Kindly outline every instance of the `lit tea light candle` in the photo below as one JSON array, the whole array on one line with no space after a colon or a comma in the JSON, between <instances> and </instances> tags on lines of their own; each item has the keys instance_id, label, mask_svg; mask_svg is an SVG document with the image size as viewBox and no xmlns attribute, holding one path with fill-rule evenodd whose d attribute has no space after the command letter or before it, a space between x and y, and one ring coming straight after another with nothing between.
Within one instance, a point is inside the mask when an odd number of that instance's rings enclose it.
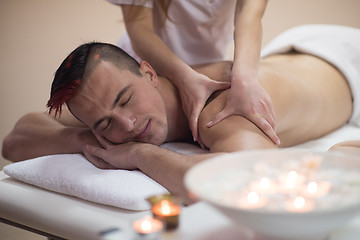
<instances>
[{"instance_id":1,"label":"lit tea light candle","mask_svg":"<svg viewBox=\"0 0 360 240\"><path fill-rule=\"evenodd\" d=\"M306 197L310 198L314 198L321 197L326 195L330 192L331 186L332 185L328 182L318 182L312 181L308 183L308 184L304 186L302 190L302 194Z\"/></svg>"},{"instance_id":2,"label":"lit tea light candle","mask_svg":"<svg viewBox=\"0 0 360 240\"><path fill-rule=\"evenodd\" d=\"M253 191L261 193L273 193L277 191L276 186L276 185L273 181L266 177L262 177L259 181L254 182L250 184L250 187Z\"/></svg>"},{"instance_id":3,"label":"lit tea light candle","mask_svg":"<svg viewBox=\"0 0 360 240\"><path fill-rule=\"evenodd\" d=\"M159 220L149 216L147 216L143 218L138 220L133 223L133 228L136 233L137 233L137 239L155 240L159 239L162 231L163 229L163 225L162 221Z\"/></svg>"},{"instance_id":4,"label":"lit tea light candle","mask_svg":"<svg viewBox=\"0 0 360 240\"><path fill-rule=\"evenodd\" d=\"M300 188L303 183L305 179L306 178L302 175L293 170L291 171L289 171L288 174L280 176L280 183L282 191L286 193L296 191Z\"/></svg>"},{"instance_id":5,"label":"lit tea light candle","mask_svg":"<svg viewBox=\"0 0 360 240\"><path fill-rule=\"evenodd\" d=\"M178 227L179 223L179 217L181 210L181 209L178 203L177 199L169 195L158 195L160 196L156 196L149 198L149 200L152 205L152 211L154 218L156 218L164 222L166 230L170 230L175 229Z\"/></svg>"},{"instance_id":6,"label":"lit tea light candle","mask_svg":"<svg viewBox=\"0 0 360 240\"><path fill-rule=\"evenodd\" d=\"M313 210L314 205L312 201L308 200L301 196L299 196L295 198L288 201L286 205L286 210L292 212L308 212Z\"/></svg>"},{"instance_id":7,"label":"lit tea light candle","mask_svg":"<svg viewBox=\"0 0 360 240\"><path fill-rule=\"evenodd\" d=\"M267 204L267 200L259 195L257 192L251 191L246 196L246 197L241 198L238 202L238 206L242 208L249 209L253 209L262 208L266 206Z\"/></svg>"}]
</instances>

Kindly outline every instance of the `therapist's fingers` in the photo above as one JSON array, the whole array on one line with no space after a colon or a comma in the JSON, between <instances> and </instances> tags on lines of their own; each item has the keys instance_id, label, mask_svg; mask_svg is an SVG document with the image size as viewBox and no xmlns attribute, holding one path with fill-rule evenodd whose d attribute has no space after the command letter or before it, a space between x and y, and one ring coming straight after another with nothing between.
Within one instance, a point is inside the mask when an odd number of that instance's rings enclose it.
<instances>
[{"instance_id":1,"label":"therapist's fingers","mask_svg":"<svg viewBox=\"0 0 360 240\"><path fill-rule=\"evenodd\" d=\"M281 142L274 129L274 120L272 125L264 118L259 114L255 114L245 117L250 121L252 122L266 134L276 145L280 145ZM217 114L206 126L211 127L215 125L223 120L229 116L234 115L233 111L229 110L225 107L222 111Z\"/></svg>"},{"instance_id":2,"label":"therapist's fingers","mask_svg":"<svg viewBox=\"0 0 360 240\"><path fill-rule=\"evenodd\" d=\"M212 84L212 88L210 92L212 93L216 91L220 91L228 89L231 87L231 82L223 82L213 81Z\"/></svg>"},{"instance_id":3,"label":"therapist's fingers","mask_svg":"<svg viewBox=\"0 0 360 240\"><path fill-rule=\"evenodd\" d=\"M198 126L198 121L200 114L204 107L207 101L213 92L223 90L230 88L231 84L232 83L226 82L219 82L212 80L207 84L209 84L208 88L206 92L202 94L203 96L202 98L198 98L200 99L192 106L192 110L191 115L189 118L189 122L191 131L194 138L194 141L197 141L203 148L204 146L199 135Z\"/></svg>"},{"instance_id":4,"label":"therapist's fingers","mask_svg":"<svg viewBox=\"0 0 360 240\"><path fill-rule=\"evenodd\" d=\"M231 115L233 115L232 112L227 110L227 108L224 109L217 114L207 125L207 127L211 127L217 124L227 117Z\"/></svg>"},{"instance_id":5,"label":"therapist's fingers","mask_svg":"<svg viewBox=\"0 0 360 240\"><path fill-rule=\"evenodd\" d=\"M275 116L271 102L267 102L265 101L261 103L262 107L258 108L258 109L257 113L253 114L248 115L250 116L244 116L247 118L260 128L276 145L280 145L280 140L276 134L275 127Z\"/></svg>"},{"instance_id":6,"label":"therapist's fingers","mask_svg":"<svg viewBox=\"0 0 360 240\"><path fill-rule=\"evenodd\" d=\"M275 130L271 124L264 118L257 114L255 114L253 118L249 119L251 121L261 129L276 145L280 145L280 140L275 131Z\"/></svg>"},{"instance_id":7,"label":"therapist's fingers","mask_svg":"<svg viewBox=\"0 0 360 240\"><path fill-rule=\"evenodd\" d=\"M274 131L275 129L275 114L273 110L272 103L270 102L265 106L263 111L262 114L264 115L259 115L258 117L262 118L268 122L271 126Z\"/></svg>"},{"instance_id":8,"label":"therapist's fingers","mask_svg":"<svg viewBox=\"0 0 360 240\"><path fill-rule=\"evenodd\" d=\"M95 166L101 169L114 169L114 167L110 164L103 160L104 158L105 151L104 149L89 145L87 145L83 148L83 152L87 160Z\"/></svg>"},{"instance_id":9,"label":"therapist's fingers","mask_svg":"<svg viewBox=\"0 0 360 240\"><path fill-rule=\"evenodd\" d=\"M193 107L193 110L189 119L190 130L191 130L193 137L194 141L199 141L198 125L198 121L199 117L202 107L200 104L198 104Z\"/></svg>"}]
</instances>

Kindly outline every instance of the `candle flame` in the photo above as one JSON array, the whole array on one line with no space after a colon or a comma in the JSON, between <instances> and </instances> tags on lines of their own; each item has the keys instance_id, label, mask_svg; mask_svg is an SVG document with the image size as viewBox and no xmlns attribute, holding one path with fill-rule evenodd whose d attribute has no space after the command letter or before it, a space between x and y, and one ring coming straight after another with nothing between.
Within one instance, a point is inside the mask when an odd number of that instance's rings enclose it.
<instances>
[{"instance_id":1,"label":"candle flame","mask_svg":"<svg viewBox=\"0 0 360 240\"><path fill-rule=\"evenodd\" d=\"M270 180L268 178L264 177L262 179L261 177L260 184L261 188L264 189L268 189L270 186Z\"/></svg>"},{"instance_id":2,"label":"candle flame","mask_svg":"<svg viewBox=\"0 0 360 240\"><path fill-rule=\"evenodd\" d=\"M294 181L290 179L289 178L286 182L286 187L290 189L294 188L295 184L295 181Z\"/></svg>"},{"instance_id":3,"label":"candle flame","mask_svg":"<svg viewBox=\"0 0 360 240\"><path fill-rule=\"evenodd\" d=\"M141 224L141 228L143 231L148 232L152 230L152 226L150 221L148 220L144 220Z\"/></svg>"},{"instance_id":4,"label":"candle flame","mask_svg":"<svg viewBox=\"0 0 360 240\"><path fill-rule=\"evenodd\" d=\"M249 203L253 204L257 204L255 203L259 202L259 195L255 192L250 192L247 197Z\"/></svg>"},{"instance_id":5,"label":"candle flame","mask_svg":"<svg viewBox=\"0 0 360 240\"><path fill-rule=\"evenodd\" d=\"M305 205L305 199L302 197L296 197L294 200L294 206L296 209L300 209L304 207Z\"/></svg>"},{"instance_id":6,"label":"candle flame","mask_svg":"<svg viewBox=\"0 0 360 240\"><path fill-rule=\"evenodd\" d=\"M288 174L288 178L286 180L286 187L290 189L294 188L296 183L296 180L298 176L297 172L292 170L292 172L291 170Z\"/></svg>"},{"instance_id":7,"label":"candle flame","mask_svg":"<svg viewBox=\"0 0 360 240\"><path fill-rule=\"evenodd\" d=\"M161 212L165 215L169 215L171 211L169 203L170 202L166 200L162 200L161 203Z\"/></svg>"},{"instance_id":8,"label":"candle flame","mask_svg":"<svg viewBox=\"0 0 360 240\"><path fill-rule=\"evenodd\" d=\"M318 188L318 184L315 182L311 182L309 183L307 188L309 193L313 194L317 192Z\"/></svg>"},{"instance_id":9,"label":"candle flame","mask_svg":"<svg viewBox=\"0 0 360 240\"><path fill-rule=\"evenodd\" d=\"M293 170L288 173L288 178L289 180L293 180L294 181L297 177L298 175L296 171Z\"/></svg>"}]
</instances>

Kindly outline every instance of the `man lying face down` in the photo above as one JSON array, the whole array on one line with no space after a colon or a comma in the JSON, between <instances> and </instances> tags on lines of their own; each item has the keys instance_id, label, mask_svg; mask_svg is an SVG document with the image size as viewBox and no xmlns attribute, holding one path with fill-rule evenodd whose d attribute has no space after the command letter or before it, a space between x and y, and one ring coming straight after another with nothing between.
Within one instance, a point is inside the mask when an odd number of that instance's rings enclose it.
<instances>
[{"instance_id":1,"label":"man lying face down","mask_svg":"<svg viewBox=\"0 0 360 240\"><path fill-rule=\"evenodd\" d=\"M165 187L171 192L183 196L186 200L187 194L183 182L184 175L189 168L199 162L225 152L231 152L243 150L273 148L278 147L255 125L242 116L231 116L209 129L206 125L225 105L228 90L213 93L199 118L199 135L204 145L209 149L210 153L190 156L179 154L158 146L165 142L192 140L187 119L181 107L181 101L177 90L169 80L158 75L147 62L143 61L139 64L122 50L113 45L101 43L88 43L80 46L67 57L56 72L48 104L50 111L58 116L32 113L24 116L17 124L4 145L3 149L21 145L29 147L18 151L16 156L5 155L15 161L49 154L82 152L90 162L101 168L139 169ZM276 119L277 133L281 141L280 147L287 147L317 138L340 127L352 117L352 95L347 80L334 66L314 56L292 51L288 53L273 55L261 60L259 68L259 82L272 98ZM231 62L220 62L194 67L198 71L220 81L229 81ZM65 103L69 107L61 109ZM27 140L29 145L23 145Z\"/></svg>"},{"instance_id":2,"label":"man lying face down","mask_svg":"<svg viewBox=\"0 0 360 240\"><path fill-rule=\"evenodd\" d=\"M214 154L187 157L159 149L156 145L171 141L183 141L192 139L176 88L165 78L159 77L147 62L143 61L140 65L120 49L110 45L94 43L81 46L68 57L59 69L53 84L52 97L49 102L50 109L59 110L63 103L66 102L72 114L91 129L104 148L87 147L84 152L89 160L102 167L110 167L132 169L138 168L172 190L178 191L178 183L187 169L198 161L208 158ZM283 146L288 146L318 137L343 125L351 116L351 95L345 79L330 65L314 57L298 54L290 54L283 56L275 56L263 61L260 74L261 82L272 98L277 118L277 133L280 137ZM225 104L227 91L215 94L203 111L199 120L199 130L203 143L213 152L224 152L275 147L271 140L253 124L243 117L237 116L230 117L217 126L207 129L206 124ZM198 69L209 76L213 71L217 79L225 81L230 63L218 63ZM326 79L327 84L332 83L333 89L322 90L322 84L314 83L319 76ZM317 65L318 72L306 72L300 66L306 64ZM285 73L275 70L277 65L289 70ZM87 60L81 69L82 58ZM290 58L294 63L287 67ZM64 93L68 95L64 100ZM170 179L177 179L173 183Z\"/></svg>"}]
</instances>

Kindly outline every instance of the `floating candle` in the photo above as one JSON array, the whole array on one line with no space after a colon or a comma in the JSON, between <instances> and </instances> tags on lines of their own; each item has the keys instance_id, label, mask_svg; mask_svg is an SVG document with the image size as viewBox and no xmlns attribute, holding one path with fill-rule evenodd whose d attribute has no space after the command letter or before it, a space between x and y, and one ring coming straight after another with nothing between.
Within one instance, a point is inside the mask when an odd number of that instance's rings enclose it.
<instances>
[{"instance_id":1,"label":"floating candle","mask_svg":"<svg viewBox=\"0 0 360 240\"><path fill-rule=\"evenodd\" d=\"M293 170L291 171L290 171L286 174L281 176L280 178L280 182L281 190L285 193L293 192L298 190L301 186L303 183L305 179L306 178L302 175Z\"/></svg>"},{"instance_id":2,"label":"floating candle","mask_svg":"<svg viewBox=\"0 0 360 240\"><path fill-rule=\"evenodd\" d=\"M286 205L286 210L292 212L308 212L313 210L314 205L312 201L308 200L301 196L299 196L295 198L288 201Z\"/></svg>"},{"instance_id":3,"label":"floating candle","mask_svg":"<svg viewBox=\"0 0 360 240\"><path fill-rule=\"evenodd\" d=\"M302 190L302 194L306 197L310 198L314 198L321 197L326 195L330 192L331 186L332 185L328 182L322 181L324 182L318 182L312 181L305 185Z\"/></svg>"},{"instance_id":4,"label":"floating candle","mask_svg":"<svg viewBox=\"0 0 360 240\"><path fill-rule=\"evenodd\" d=\"M259 181L254 182L250 184L250 188L254 191L260 193L273 193L277 191L276 185L273 181L266 177L262 177Z\"/></svg>"},{"instance_id":5,"label":"floating candle","mask_svg":"<svg viewBox=\"0 0 360 240\"><path fill-rule=\"evenodd\" d=\"M247 209L255 209L265 207L267 204L267 200L259 195L257 192L251 191L246 196L239 199L238 204L239 207Z\"/></svg>"}]
</instances>

